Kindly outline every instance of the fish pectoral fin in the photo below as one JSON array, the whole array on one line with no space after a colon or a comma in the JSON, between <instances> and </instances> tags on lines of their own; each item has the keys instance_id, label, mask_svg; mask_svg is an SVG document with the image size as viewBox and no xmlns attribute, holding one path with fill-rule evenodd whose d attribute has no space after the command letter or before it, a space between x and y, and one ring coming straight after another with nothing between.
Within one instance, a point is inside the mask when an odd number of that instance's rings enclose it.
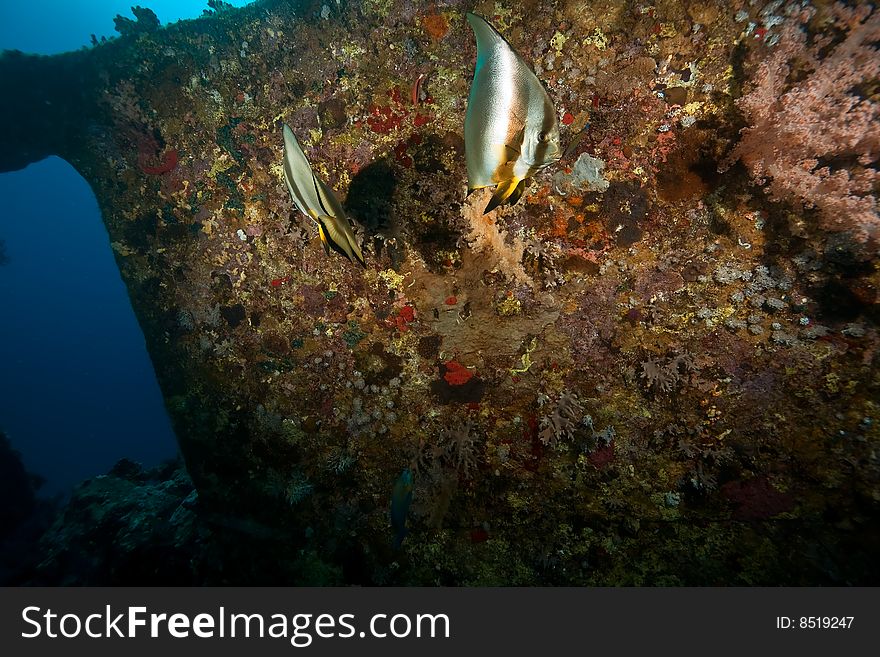
<instances>
[{"instance_id":1,"label":"fish pectoral fin","mask_svg":"<svg viewBox=\"0 0 880 657\"><path fill-rule=\"evenodd\" d=\"M520 156L520 150L514 146L504 143L494 143L490 145L491 153L491 160L498 163L500 168L505 166L514 164Z\"/></svg>"},{"instance_id":2,"label":"fish pectoral fin","mask_svg":"<svg viewBox=\"0 0 880 657\"><path fill-rule=\"evenodd\" d=\"M523 121L523 126L506 145L509 152L515 153L517 157L521 154L522 144L524 143L525 135L525 122Z\"/></svg>"},{"instance_id":3,"label":"fish pectoral fin","mask_svg":"<svg viewBox=\"0 0 880 657\"><path fill-rule=\"evenodd\" d=\"M517 189L524 181L515 177L499 183L483 214L487 214L500 205L504 204L516 191Z\"/></svg>"}]
</instances>

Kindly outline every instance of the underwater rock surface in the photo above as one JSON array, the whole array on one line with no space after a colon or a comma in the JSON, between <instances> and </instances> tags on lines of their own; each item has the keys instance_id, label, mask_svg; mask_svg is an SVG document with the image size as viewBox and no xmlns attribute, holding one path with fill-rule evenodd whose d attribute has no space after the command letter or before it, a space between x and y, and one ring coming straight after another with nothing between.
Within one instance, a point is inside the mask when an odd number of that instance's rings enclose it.
<instances>
[{"instance_id":1,"label":"underwater rock surface","mask_svg":"<svg viewBox=\"0 0 880 657\"><path fill-rule=\"evenodd\" d=\"M122 36L91 49L52 57L0 56L0 82L19 91L0 108L0 170L14 170L54 152L73 164L95 191L123 278L144 332L194 489L180 472L147 484L116 475L79 492L67 513L108 501L149 494L155 519L172 519L192 492L202 514L227 528L217 567L166 569L168 582L423 584L878 584L880 538L877 213L877 14L826 4L794 15L776 2L416 2L393 0L331 3L266 1L166 27L129 21ZM466 196L463 121L476 51L465 10L485 16L534 69L557 109L566 155L559 165L530 178L520 203L483 216L490 190ZM281 123L289 123L317 173L341 197L363 243L366 270L322 249L312 222L297 212L284 185ZM201 545L198 532L180 518L131 538L132 568L87 583L144 582L149 562L176 545ZM388 512L395 480L409 467L413 480L406 539L396 551ZM854 138L831 140L807 127L816 111L829 132ZM592 170L570 175L578 160ZM49 580L64 581L63 564ZM845 89L832 84L846 70Z\"/></svg>"},{"instance_id":2,"label":"underwater rock surface","mask_svg":"<svg viewBox=\"0 0 880 657\"><path fill-rule=\"evenodd\" d=\"M66 506L43 536L35 553L37 561L22 580L30 585L104 585L230 585L250 582L266 585L286 581L317 585L343 584L341 571L327 566L314 556L302 552L294 559L287 558L286 534L244 517L209 512L202 504L181 462L170 462L151 469L143 469L139 464L123 459L108 473L86 481L76 488Z\"/></svg>"},{"instance_id":3,"label":"underwater rock surface","mask_svg":"<svg viewBox=\"0 0 880 657\"><path fill-rule=\"evenodd\" d=\"M0 585L5 586L24 584L32 580L36 568L40 560L39 544L42 537L55 518L59 501L43 498L38 494L42 481L39 477L27 472L17 451L13 449L5 433L0 430L0 499L4 500L0 513Z\"/></svg>"}]
</instances>

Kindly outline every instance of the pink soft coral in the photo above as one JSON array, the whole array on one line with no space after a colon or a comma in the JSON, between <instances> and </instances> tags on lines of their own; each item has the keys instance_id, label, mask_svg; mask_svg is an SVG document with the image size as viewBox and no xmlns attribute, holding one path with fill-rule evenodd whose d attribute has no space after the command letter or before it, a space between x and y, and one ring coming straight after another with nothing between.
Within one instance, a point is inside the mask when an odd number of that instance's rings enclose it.
<instances>
[{"instance_id":1,"label":"pink soft coral","mask_svg":"<svg viewBox=\"0 0 880 657\"><path fill-rule=\"evenodd\" d=\"M864 97L880 75L880 56L875 45L880 38L880 13L867 6L851 9L838 4L831 8L831 21L826 32L843 35L842 41L832 46L830 37L816 37L809 46L803 27L812 16L812 10L807 10L789 18L782 28L779 41L770 56L759 65L750 91L736 102L752 126L743 130L741 140L730 155L728 165L740 158L760 184L765 184L772 199L798 202L818 209L823 226L830 230L851 230L858 239L867 241L880 235L876 189L880 179L877 167L880 150L880 103L874 98ZM799 80L792 84L793 71Z\"/></svg>"}]
</instances>

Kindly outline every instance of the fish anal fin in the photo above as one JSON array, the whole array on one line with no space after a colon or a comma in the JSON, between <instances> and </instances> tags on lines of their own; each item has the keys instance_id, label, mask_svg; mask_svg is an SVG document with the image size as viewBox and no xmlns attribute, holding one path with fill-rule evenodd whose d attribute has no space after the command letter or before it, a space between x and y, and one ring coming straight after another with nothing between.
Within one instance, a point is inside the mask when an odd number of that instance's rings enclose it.
<instances>
[{"instance_id":1,"label":"fish anal fin","mask_svg":"<svg viewBox=\"0 0 880 657\"><path fill-rule=\"evenodd\" d=\"M487 214L503 203L516 191L517 187L522 181L515 177L499 183L483 214Z\"/></svg>"},{"instance_id":2,"label":"fish anal fin","mask_svg":"<svg viewBox=\"0 0 880 657\"><path fill-rule=\"evenodd\" d=\"M356 241L352 241L350 244L351 251L354 258L365 270L366 268L366 263L362 252L359 246Z\"/></svg>"},{"instance_id":3,"label":"fish anal fin","mask_svg":"<svg viewBox=\"0 0 880 657\"><path fill-rule=\"evenodd\" d=\"M324 247L325 253L328 257L330 252L330 244L325 231L323 223L318 219L319 227L319 233L320 239Z\"/></svg>"},{"instance_id":4,"label":"fish anal fin","mask_svg":"<svg viewBox=\"0 0 880 657\"><path fill-rule=\"evenodd\" d=\"M507 200L506 203L511 206L516 204L522 196L524 192L526 179L522 179L518 184Z\"/></svg>"}]
</instances>

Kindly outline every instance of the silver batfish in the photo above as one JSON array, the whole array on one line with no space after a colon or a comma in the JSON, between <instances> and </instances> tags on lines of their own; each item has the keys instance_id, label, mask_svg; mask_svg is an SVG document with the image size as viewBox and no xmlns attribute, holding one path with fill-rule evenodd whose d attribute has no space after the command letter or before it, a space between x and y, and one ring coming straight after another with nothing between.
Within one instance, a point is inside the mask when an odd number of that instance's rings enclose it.
<instances>
[{"instance_id":1,"label":"silver batfish","mask_svg":"<svg viewBox=\"0 0 880 657\"><path fill-rule=\"evenodd\" d=\"M500 34L485 19L468 12L467 19L476 36L477 56L474 78L470 91L465 121L465 143L469 190L495 186L495 191L484 214L505 203L515 204L523 192L525 179L547 166L559 160L561 154L559 130L555 110L544 87L531 70Z\"/></svg>"},{"instance_id":2,"label":"silver batfish","mask_svg":"<svg viewBox=\"0 0 880 657\"><path fill-rule=\"evenodd\" d=\"M284 176L288 189L295 204L300 211L310 217L318 224L320 238L328 255L331 248L351 260L356 260L365 267L363 255L344 210L332 190L323 183L314 173L303 151L289 126L285 123L283 127L284 147Z\"/></svg>"}]
</instances>

